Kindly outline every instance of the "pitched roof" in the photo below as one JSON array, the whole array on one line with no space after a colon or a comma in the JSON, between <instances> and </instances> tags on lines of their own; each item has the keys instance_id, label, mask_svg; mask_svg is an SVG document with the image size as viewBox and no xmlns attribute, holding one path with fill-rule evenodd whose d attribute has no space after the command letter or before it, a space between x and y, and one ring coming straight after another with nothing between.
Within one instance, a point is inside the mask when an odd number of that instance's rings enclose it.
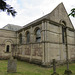
<instances>
[{"instance_id":1,"label":"pitched roof","mask_svg":"<svg viewBox=\"0 0 75 75\"><path fill-rule=\"evenodd\" d=\"M36 20L29 23L22 27L17 25L9 24L2 28L8 30L17 31L23 28L26 28L27 27L35 24L36 26L36 23L40 22L45 19L47 19L54 22L59 23L60 23L61 20L66 22L66 26L70 28L73 28L74 30L74 28L71 21L69 17L63 4L64 3L60 3L53 11L46 15L45 15L42 17Z\"/></svg>"},{"instance_id":2,"label":"pitched roof","mask_svg":"<svg viewBox=\"0 0 75 75\"><path fill-rule=\"evenodd\" d=\"M47 20L53 21L59 23L60 23L61 20L65 21L67 26L67 27L74 28L70 19L64 6L63 3L60 3L53 11L46 15L28 24L24 26L24 28L28 26L32 25L44 19L49 19Z\"/></svg>"},{"instance_id":3,"label":"pitched roof","mask_svg":"<svg viewBox=\"0 0 75 75\"><path fill-rule=\"evenodd\" d=\"M11 24L7 24L7 25L2 28L2 29L15 31L19 30L24 27L16 25Z\"/></svg>"}]
</instances>

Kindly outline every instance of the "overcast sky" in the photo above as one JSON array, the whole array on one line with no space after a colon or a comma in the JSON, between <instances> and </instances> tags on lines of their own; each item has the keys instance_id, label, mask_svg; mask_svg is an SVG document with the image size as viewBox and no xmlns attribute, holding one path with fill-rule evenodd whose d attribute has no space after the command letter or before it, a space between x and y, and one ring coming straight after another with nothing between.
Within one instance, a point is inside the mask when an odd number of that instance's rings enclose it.
<instances>
[{"instance_id":1,"label":"overcast sky","mask_svg":"<svg viewBox=\"0 0 75 75\"><path fill-rule=\"evenodd\" d=\"M14 17L10 16L12 15L9 16L5 13L7 12L0 12L0 28L1 28L6 25L9 24L13 24L21 26L23 26L30 22L43 16L51 12L59 3L63 2L64 5L68 13L70 13L70 10L73 8L75 8L75 0L7 0L7 3L11 5L13 7L15 7L13 8L17 11L17 15ZM73 25L74 25L75 28L75 18L70 17Z\"/></svg>"}]
</instances>

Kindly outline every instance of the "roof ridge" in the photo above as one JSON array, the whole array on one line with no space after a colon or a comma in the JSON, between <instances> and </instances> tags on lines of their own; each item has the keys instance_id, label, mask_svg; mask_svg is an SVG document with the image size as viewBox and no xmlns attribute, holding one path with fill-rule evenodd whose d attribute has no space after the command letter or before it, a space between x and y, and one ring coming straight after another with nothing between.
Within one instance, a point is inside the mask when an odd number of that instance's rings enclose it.
<instances>
[{"instance_id":1,"label":"roof ridge","mask_svg":"<svg viewBox=\"0 0 75 75\"><path fill-rule=\"evenodd\" d=\"M15 26L24 27L22 26L12 24L6 24L11 26Z\"/></svg>"},{"instance_id":2,"label":"roof ridge","mask_svg":"<svg viewBox=\"0 0 75 75\"><path fill-rule=\"evenodd\" d=\"M5 29L15 31L19 30L20 29L24 27L22 26L21 26L10 24L8 24L1 29Z\"/></svg>"}]
</instances>

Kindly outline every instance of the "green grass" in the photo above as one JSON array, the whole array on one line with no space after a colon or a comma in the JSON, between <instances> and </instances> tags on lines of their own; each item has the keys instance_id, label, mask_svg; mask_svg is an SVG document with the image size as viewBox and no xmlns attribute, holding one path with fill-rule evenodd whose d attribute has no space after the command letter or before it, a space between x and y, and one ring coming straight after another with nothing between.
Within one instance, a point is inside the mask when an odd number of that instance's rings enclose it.
<instances>
[{"instance_id":1,"label":"green grass","mask_svg":"<svg viewBox=\"0 0 75 75\"><path fill-rule=\"evenodd\" d=\"M30 64L22 61L17 61L17 73L7 73L7 65L8 61L6 60L0 60L0 75L51 75L53 73L53 69L51 68L45 68L34 64ZM66 70L66 65L62 66L58 66L57 69L57 73L59 73L59 75L63 75L65 70ZM73 63L69 65L71 72L72 70L73 75L75 75L75 63Z\"/></svg>"}]
</instances>

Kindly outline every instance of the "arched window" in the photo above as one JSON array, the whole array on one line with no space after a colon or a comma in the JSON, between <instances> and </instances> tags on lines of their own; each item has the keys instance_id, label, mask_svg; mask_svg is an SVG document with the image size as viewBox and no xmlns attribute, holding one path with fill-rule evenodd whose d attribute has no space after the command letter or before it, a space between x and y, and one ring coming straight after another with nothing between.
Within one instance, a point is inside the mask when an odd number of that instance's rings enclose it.
<instances>
[{"instance_id":1,"label":"arched window","mask_svg":"<svg viewBox=\"0 0 75 75\"><path fill-rule=\"evenodd\" d=\"M35 33L36 37L36 42L40 42L41 40L41 32L40 28L38 28Z\"/></svg>"},{"instance_id":2,"label":"arched window","mask_svg":"<svg viewBox=\"0 0 75 75\"><path fill-rule=\"evenodd\" d=\"M30 41L30 34L28 30L26 33L26 42L29 43Z\"/></svg>"},{"instance_id":3,"label":"arched window","mask_svg":"<svg viewBox=\"0 0 75 75\"><path fill-rule=\"evenodd\" d=\"M62 43L65 44L66 42L67 35L66 34L66 22L63 20L62 19L60 23L63 24L62 29Z\"/></svg>"},{"instance_id":4,"label":"arched window","mask_svg":"<svg viewBox=\"0 0 75 75\"><path fill-rule=\"evenodd\" d=\"M22 34L20 34L19 37L19 43L22 44Z\"/></svg>"},{"instance_id":5,"label":"arched window","mask_svg":"<svg viewBox=\"0 0 75 75\"><path fill-rule=\"evenodd\" d=\"M65 27L66 25L66 23L63 19L62 23Z\"/></svg>"},{"instance_id":6,"label":"arched window","mask_svg":"<svg viewBox=\"0 0 75 75\"><path fill-rule=\"evenodd\" d=\"M64 27L62 27L62 43L65 44L66 42L66 28Z\"/></svg>"},{"instance_id":7,"label":"arched window","mask_svg":"<svg viewBox=\"0 0 75 75\"><path fill-rule=\"evenodd\" d=\"M8 44L6 47L6 52L10 52L9 51L10 46Z\"/></svg>"},{"instance_id":8,"label":"arched window","mask_svg":"<svg viewBox=\"0 0 75 75\"><path fill-rule=\"evenodd\" d=\"M59 23L65 26L66 26L66 22L64 20L60 20L60 22Z\"/></svg>"}]
</instances>

